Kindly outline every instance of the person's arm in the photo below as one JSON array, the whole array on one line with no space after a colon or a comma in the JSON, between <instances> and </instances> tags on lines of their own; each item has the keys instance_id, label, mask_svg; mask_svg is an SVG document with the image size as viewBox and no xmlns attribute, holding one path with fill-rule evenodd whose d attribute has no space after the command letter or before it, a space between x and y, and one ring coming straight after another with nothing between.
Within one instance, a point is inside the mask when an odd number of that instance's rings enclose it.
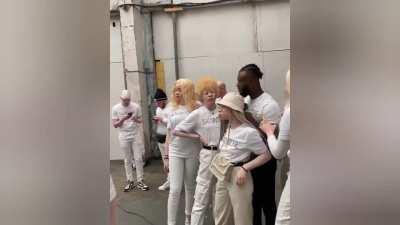
<instances>
[{"instance_id":1,"label":"person's arm","mask_svg":"<svg viewBox=\"0 0 400 225\"><path fill-rule=\"evenodd\" d=\"M165 126L167 125L168 120L164 118L160 115L157 115L152 118L158 123L160 123Z\"/></svg>"},{"instance_id":2,"label":"person's arm","mask_svg":"<svg viewBox=\"0 0 400 225\"><path fill-rule=\"evenodd\" d=\"M259 155L255 158L249 162L248 162L241 166L236 178L236 183L239 185L241 185L245 183L249 172L255 168L256 168L264 164L270 160L271 158L271 156L269 152L265 150L265 152Z\"/></svg>"},{"instance_id":3,"label":"person's arm","mask_svg":"<svg viewBox=\"0 0 400 225\"><path fill-rule=\"evenodd\" d=\"M161 117L160 123L161 122L162 123L166 126L168 122L169 121L165 118Z\"/></svg>"},{"instance_id":4,"label":"person's arm","mask_svg":"<svg viewBox=\"0 0 400 225\"><path fill-rule=\"evenodd\" d=\"M268 151L264 151L266 152L259 155L255 158L249 162L243 165L242 168L243 169L247 172L248 172L264 164L270 160L271 158L271 156L269 152Z\"/></svg>"},{"instance_id":5,"label":"person's arm","mask_svg":"<svg viewBox=\"0 0 400 225\"><path fill-rule=\"evenodd\" d=\"M125 120L126 121L130 116L131 118L132 114L129 114L124 117L121 119L118 118L117 112L113 111L113 115L112 122L114 128L117 128L122 126Z\"/></svg>"},{"instance_id":6,"label":"person's arm","mask_svg":"<svg viewBox=\"0 0 400 225\"><path fill-rule=\"evenodd\" d=\"M191 112L182 122L178 124L174 130L173 129L172 134L181 137L189 138L194 140L198 140L202 141L201 137L196 131L199 126L198 121L199 123L199 111L195 110L196 111Z\"/></svg>"},{"instance_id":7,"label":"person's arm","mask_svg":"<svg viewBox=\"0 0 400 225\"><path fill-rule=\"evenodd\" d=\"M142 118L140 117L135 117L131 119L133 120L133 121L137 123L142 123Z\"/></svg>"},{"instance_id":8,"label":"person's arm","mask_svg":"<svg viewBox=\"0 0 400 225\"><path fill-rule=\"evenodd\" d=\"M274 133L275 133L275 125L271 124L269 121L263 120L260 125L260 129L265 133L266 133L268 137L267 141L272 155L277 159L281 159L285 157L290 148L289 134L290 124L290 112L289 110L284 112L284 114L280 123L281 131L277 139Z\"/></svg>"},{"instance_id":9,"label":"person's arm","mask_svg":"<svg viewBox=\"0 0 400 225\"><path fill-rule=\"evenodd\" d=\"M277 140L275 136L276 135L268 135L268 144L272 155L277 159L281 159L285 157L290 148L290 141L288 140L283 140L281 139Z\"/></svg>"},{"instance_id":10,"label":"person's arm","mask_svg":"<svg viewBox=\"0 0 400 225\"><path fill-rule=\"evenodd\" d=\"M136 110L137 110L136 114L138 114L132 118L133 121L137 123L142 123L142 115L140 106L137 106Z\"/></svg>"},{"instance_id":11,"label":"person's arm","mask_svg":"<svg viewBox=\"0 0 400 225\"><path fill-rule=\"evenodd\" d=\"M174 130L172 132L175 136L184 137L196 140L199 140L200 139L200 135L196 133L189 133L184 131Z\"/></svg>"},{"instance_id":12,"label":"person's arm","mask_svg":"<svg viewBox=\"0 0 400 225\"><path fill-rule=\"evenodd\" d=\"M163 160L164 164L163 167L164 165L164 170L167 174L169 171L169 151L170 137L171 133L170 135L170 129L167 130L167 131L165 143L165 155L162 155Z\"/></svg>"}]
</instances>

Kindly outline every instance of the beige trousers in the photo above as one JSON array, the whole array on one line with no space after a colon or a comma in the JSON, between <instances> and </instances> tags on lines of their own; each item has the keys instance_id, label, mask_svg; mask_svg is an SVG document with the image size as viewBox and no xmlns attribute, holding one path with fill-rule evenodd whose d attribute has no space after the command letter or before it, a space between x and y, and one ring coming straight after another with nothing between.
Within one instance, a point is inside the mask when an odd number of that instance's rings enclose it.
<instances>
[{"instance_id":1,"label":"beige trousers","mask_svg":"<svg viewBox=\"0 0 400 225\"><path fill-rule=\"evenodd\" d=\"M236 175L240 167L233 167L231 178L229 182L223 181L218 180L216 185L215 202L214 213L215 221L215 225L251 225L253 222L253 213L252 202L253 184L252 177L250 173L248 173L247 179L245 184L238 186L236 183Z\"/></svg>"}]
</instances>

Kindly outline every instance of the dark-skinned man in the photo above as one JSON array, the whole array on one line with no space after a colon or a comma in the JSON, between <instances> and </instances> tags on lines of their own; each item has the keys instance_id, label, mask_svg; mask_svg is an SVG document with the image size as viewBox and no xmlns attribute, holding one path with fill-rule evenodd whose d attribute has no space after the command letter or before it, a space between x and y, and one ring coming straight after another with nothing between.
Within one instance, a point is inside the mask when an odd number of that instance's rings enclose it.
<instances>
[{"instance_id":1,"label":"dark-skinned man","mask_svg":"<svg viewBox=\"0 0 400 225\"><path fill-rule=\"evenodd\" d=\"M263 118L267 119L273 123L279 123L281 112L279 105L272 97L261 88L260 80L262 79L263 74L257 65L253 64L249 64L240 69L238 76L237 87L240 94L245 98L245 102L247 106L247 119L257 127ZM262 225L262 212L264 212L266 225L275 225L276 210L277 210L275 199L275 176L277 165L276 159L271 159L269 162L255 169L251 172L253 177L254 184L253 201L253 209L254 213L253 220L253 225Z\"/></svg>"}]
</instances>

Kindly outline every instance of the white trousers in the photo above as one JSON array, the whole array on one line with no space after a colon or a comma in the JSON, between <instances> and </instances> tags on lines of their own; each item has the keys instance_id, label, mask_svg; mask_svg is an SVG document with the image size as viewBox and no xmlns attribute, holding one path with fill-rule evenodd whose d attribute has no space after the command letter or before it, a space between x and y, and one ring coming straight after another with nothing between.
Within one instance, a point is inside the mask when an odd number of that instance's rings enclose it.
<instances>
[{"instance_id":1,"label":"white trousers","mask_svg":"<svg viewBox=\"0 0 400 225\"><path fill-rule=\"evenodd\" d=\"M142 181L143 179L143 150L143 146L142 142L137 141L133 140L134 141L120 141L120 146L123 151L125 159L124 160L125 169L126 175L126 179L129 181L134 181L133 176L133 170L132 165L133 165L132 161L134 160L135 161L136 171L137 181Z\"/></svg>"},{"instance_id":2,"label":"white trousers","mask_svg":"<svg viewBox=\"0 0 400 225\"><path fill-rule=\"evenodd\" d=\"M165 148L165 143L158 143L158 145L160 152L163 162L164 163L165 163L165 159L164 156L166 155ZM170 183L169 182L169 174L167 174L167 178L166 182Z\"/></svg>"},{"instance_id":3,"label":"white trousers","mask_svg":"<svg viewBox=\"0 0 400 225\"><path fill-rule=\"evenodd\" d=\"M209 206L211 202L215 188L216 179L210 171L209 167L212 160L217 153L217 151L202 149L200 152L199 164L199 168L196 180L197 184L196 183L196 188L194 196L194 202L192 210L191 219L191 225L203 225L204 223L206 211Z\"/></svg>"},{"instance_id":4,"label":"white trousers","mask_svg":"<svg viewBox=\"0 0 400 225\"><path fill-rule=\"evenodd\" d=\"M288 177L283 190L278 207L277 212L275 225L290 225L291 216L290 215L290 207L291 209L290 202L290 173L288 173Z\"/></svg>"},{"instance_id":5,"label":"white trousers","mask_svg":"<svg viewBox=\"0 0 400 225\"><path fill-rule=\"evenodd\" d=\"M170 188L168 200L168 225L176 225L177 223L176 219L179 206L180 199L183 185L185 189L185 213L186 217L190 217L192 209L194 198L195 184L195 180L198 167L198 158L182 158L170 156L169 159L169 166Z\"/></svg>"}]
</instances>

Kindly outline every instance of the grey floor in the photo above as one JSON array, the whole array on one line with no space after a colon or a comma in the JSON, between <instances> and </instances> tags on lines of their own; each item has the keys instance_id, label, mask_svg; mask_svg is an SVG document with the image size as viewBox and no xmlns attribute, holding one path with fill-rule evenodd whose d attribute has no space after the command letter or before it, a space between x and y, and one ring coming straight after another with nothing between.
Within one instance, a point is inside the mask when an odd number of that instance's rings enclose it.
<instances>
[{"instance_id":1,"label":"grey floor","mask_svg":"<svg viewBox=\"0 0 400 225\"><path fill-rule=\"evenodd\" d=\"M145 176L145 183L152 188L148 191L141 191L136 189L125 194L122 190L125 183L125 175L123 161L111 161L110 168L113 179L116 187L119 200L118 217L118 225L167 225L167 207L168 191L159 191L157 187L165 181L165 176L162 170L162 165L161 160L150 160L148 165L144 168ZM178 225L184 225L184 193L182 193L181 201L178 212ZM211 215L211 208L207 214L205 225L214 225Z\"/></svg>"}]
</instances>

